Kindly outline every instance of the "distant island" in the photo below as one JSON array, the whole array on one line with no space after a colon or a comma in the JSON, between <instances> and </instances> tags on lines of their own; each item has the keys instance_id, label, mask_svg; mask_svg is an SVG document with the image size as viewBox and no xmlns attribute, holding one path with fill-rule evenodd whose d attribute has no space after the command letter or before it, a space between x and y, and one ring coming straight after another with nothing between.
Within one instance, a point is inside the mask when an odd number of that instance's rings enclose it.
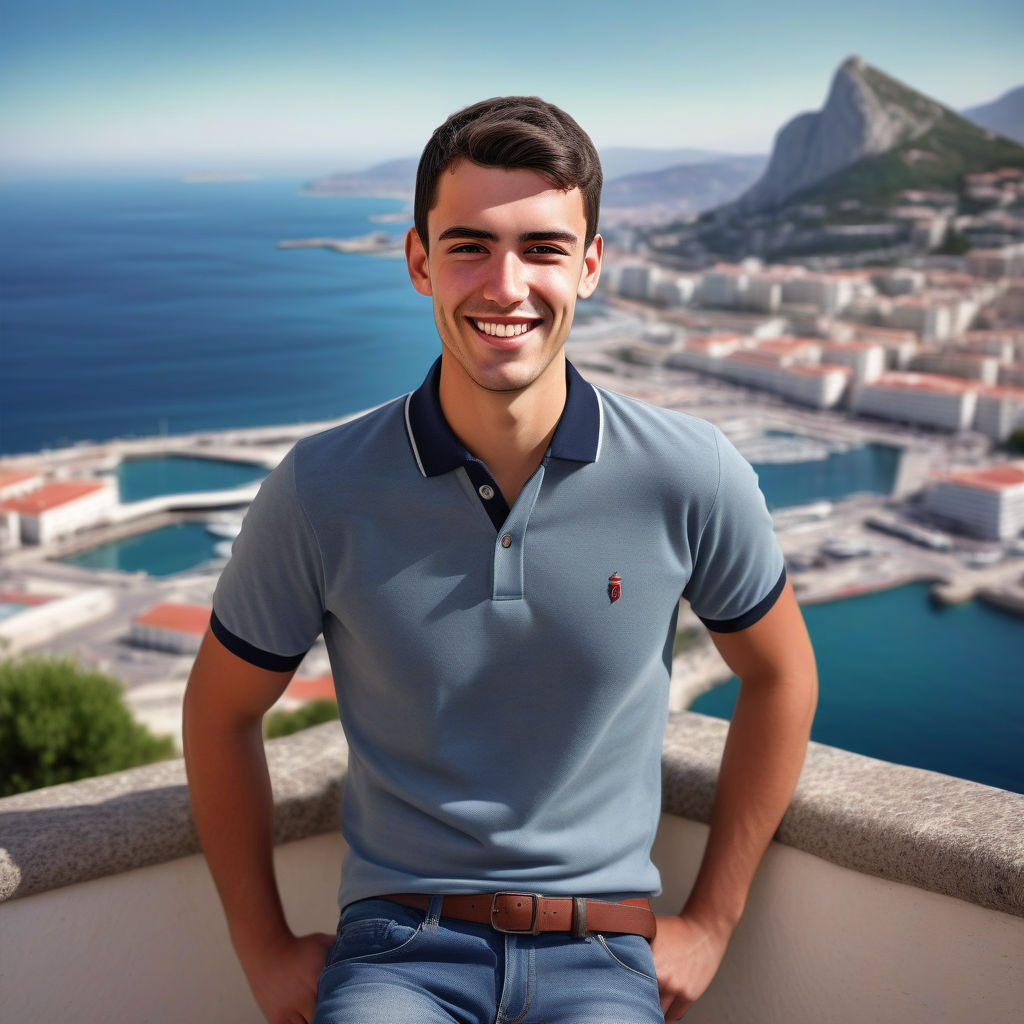
<instances>
[{"instance_id":1,"label":"distant island","mask_svg":"<svg viewBox=\"0 0 1024 1024\"><path fill-rule=\"evenodd\" d=\"M259 176L253 173L241 172L206 171L187 174L181 179L186 184L214 184L244 182L259 180Z\"/></svg>"},{"instance_id":2,"label":"distant island","mask_svg":"<svg viewBox=\"0 0 1024 1024\"><path fill-rule=\"evenodd\" d=\"M376 231L365 235L347 239L317 238L282 240L276 246L281 249L325 248L344 253L367 253L398 258L404 254L404 244L402 236L394 236L382 231Z\"/></svg>"}]
</instances>

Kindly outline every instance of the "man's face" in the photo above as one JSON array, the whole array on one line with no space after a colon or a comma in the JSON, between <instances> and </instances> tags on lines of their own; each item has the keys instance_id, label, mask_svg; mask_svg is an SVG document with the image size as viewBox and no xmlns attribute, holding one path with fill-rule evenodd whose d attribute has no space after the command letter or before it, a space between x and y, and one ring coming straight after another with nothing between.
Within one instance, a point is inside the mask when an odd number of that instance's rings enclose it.
<instances>
[{"instance_id":1,"label":"man's face","mask_svg":"<svg viewBox=\"0 0 1024 1024\"><path fill-rule=\"evenodd\" d=\"M572 323L576 299L593 293L600 271L602 242L599 236L584 250L586 227L581 191L562 192L537 173L527 169L505 170L461 160L440 177L436 205L428 212L429 257L413 229L406 238L406 251L411 279L418 292L432 296L435 320L443 348L443 373L456 374L488 391L521 391L547 372L563 373L561 354Z\"/></svg>"}]
</instances>

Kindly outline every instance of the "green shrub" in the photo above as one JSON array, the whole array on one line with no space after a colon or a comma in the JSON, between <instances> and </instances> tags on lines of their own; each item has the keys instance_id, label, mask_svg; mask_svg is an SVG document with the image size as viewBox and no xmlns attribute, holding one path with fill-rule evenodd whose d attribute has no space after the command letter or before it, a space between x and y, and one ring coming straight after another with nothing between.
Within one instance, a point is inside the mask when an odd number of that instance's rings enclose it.
<instances>
[{"instance_id":1,"label":"green shrub","mask_svg":"<svg viewBox=\"0 0 1024 1024\"><path fill-rule=\"evenodd\" d=\"M335 701L327 699L313 700L292 712L280 711L270 713L266 718L264 724L264 735L269 739L285 736L327 721L338 721L338 708Z\"/></svg>"},{"instance_id":2,"label":"green shrub","mask_svg":"<svg viewBox=\"0 0 1024 1024\"><path fill-rule=\"evenodd\" d=\"M104 674L79 668L71 659L35 657L0 661L0 797L111 772L174 756L175 747L171 738L154 736L146 727L136 722L122 700L122 684Z\"/></svg>"}]
</instances>

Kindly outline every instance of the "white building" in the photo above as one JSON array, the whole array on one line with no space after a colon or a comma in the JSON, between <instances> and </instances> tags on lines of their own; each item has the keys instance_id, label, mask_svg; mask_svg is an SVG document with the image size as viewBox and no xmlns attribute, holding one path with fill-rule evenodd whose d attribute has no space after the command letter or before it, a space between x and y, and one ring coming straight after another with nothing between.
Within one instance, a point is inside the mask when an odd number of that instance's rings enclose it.
<instances>
[{"instance_id":1,"label":"white building","mask_svg":"<svg viewBox=\"0 0 1024 1024\"><path fill-rule=\"evenodd\" d=\"M692 275L665 274L653 285L652 297L655 301L670 307L687 305L693 300L698 284L698 276Z\"/></svg>"},{"instance_id":2,"label":"white building","mask_svg":"<svg viewBox=\"0 0 1024 1024\"><path fill-rule=\"evenodd\" d=\"M927 493L926 506L933 516L954 529L980 538L1006 540L1016 537L1024 527L1024 462L1010 464L949 474L937 480Z\"/></svg>"},{"instance_id":3,"label":"white building","mask_svg":"<svg viewBox=\"0 0 1024 1024\"><path fill-rule=\"evenodd\" d=\"M972 249L967 255L967 263L969 271L976 276L991 279L1024 276L1024 242L993 249Z\"/></svg>"},{"instance_id":4,"label":"white building","mask_svg":"<svg viewBox=\"0 0 1024 1024\"><path fill-rule=\"evenodd\" d=\"M749 276L744 302L745 307L754 311L775 313L778 309L782 300L782 284L772 274L758 273Z\"/></svg>"},{"instance_id":5,"label":"white building","mask_svg":"<svg viewBox=\"0 0 1024 1024\"><path fill-rule=\"evenodd\" d=\"M906 423L933 427L951 431L967 430L972 426L976 409L978 385L961 379L936 375L889 372L871 383L863 385L854 398L852 407L855 412Z\"/></svg>"},{"instance_id":6,"label":"white building","mask_svg":"<svg viewBox=\"0 0 1024 1024\"><path fill-rule=\"evenodd\" d=\"M831 408L839 404L846 392L853 372L847 365L821 364L819 365L796 365L786 368L780 384L780 393L790 400L819 409Z\"/></svg>"},{"instance_id":7,"label":"white building","mask_svg":"<svg viewBox=\"0 0 1024 1024\"><path fill-rule=\"evenodd\" d=\"M786 336L761 341L757 344L756 351L776 361L779 366L809 365L819 363L822 345L818 339Z\"/></svg>"},{"instance_id":8,"label":"white building","mask_svg":"<svg viewBox=\"0 0 1024 1024\"><path fill-rule=\"evenodd\" d=\"M863 341L851 341L847 342L832 342L823 346L821 359L830 364L847 366L851 368L853 375L853 381L857 384L874 381L884 373L886 368L886 350L881 344Z\"/></svg>"},{"instance_id":9,"label":"white building","mask_svg":"<svg viewBox=\"0 0 1024 1024\"><path fill-rule=\"evenodd\" d=\"M23 470L8 469L0 471L0 501L16 498L42 487L44 480L42 473L32 470Z\"/></svg>"},{"instance_id":10,"label":"white building","mask_svg":"<svg viewBox=\"0 0 1024 1024\"><path fill-rule=\"evenodd\" d=\"M1002 386L1024 386L1024 362L1021 362L1002 366L1001 365L998 384Z\"/></svg>"},{"instance_id":11,"label":"white building","mask_svg":"<svg viewBox=\"0 0 1024 1024\"><path fill-rule=\"evenodd\" d=\"M999 362L996 357L979 353L969 353L945 350L919 352L911 361L910 369L916 372L942 374L977 381L989 386L997 385L999 373Z\"/></svg>"},{"instance_id":12,"label":"white building","mask_svg":"<svg viewBox=\"0 0 1024 1024\"><path fill-rule=\"evenodd\" d=\"M1002 363L1010 363L1015 360L1019 344L1024 351L1024 332L997 330L975 330L966 332L959 345L962 350L969 351L996 357Z\"/></svg>"},{"instance_id":13,"label":"white building","mask_svg":"<svg viewBox=\"0 0 1024 1024\"><path fill-rule=\"evenodd\" d=\"M894 370L901 370L906 368L920 347L920 342L913 331L860 324L854 326L854 339L881 345L886 352L886 368Z\"/></svg>"},{"instance_id":14,"label":"white building","mask_svg":"<svg viewBox=\"0 0 1024 1024\"><path fill-rule=\"evenodd\" d=\"M928 295L920 296L899 296L892 300L888 321L891 326L911 330L921 337L926 339L941 340L953 336L956 319L953 308L948 303L941 303Z\"/></svg>"},{"instance_id":15,"label":"white building","mask_svg":"<svg viewBox=\"0 0 1024 1024\"><path fill-rule=\"evenodd\" d=\"M667 366L715 374L720 374L720 361L745 345L745 340L741 335L732 333L720 333L703 336L691 336L686 339L683 348L672 353L666 361Z\"/></svg>"},{"instance_id":16,"label":"white building","mask_svg":"<svg viewBox=\"0 0 1024 1024\"><path fill-rule=\"evenodd\" d=\"M996 441L1002 443L1006 441L1017 428L1024 428L1024 386L1011 387L1010 386L984 388L979 391L975 422L975 429Z\"/></svg>"},{"instance_id":17,"label":"white building","mask_svg":"<svg viewBox=\"0 0 1024 1024\"><path fill-rule=\"evenodd\" d=\"M861 278L851 274L807 271L803 268L773 268L772 272L782 285L781 300L787 305L810 306L827 315L834 316L853 304L862 290Z\"/></svg>"},{"instance_id":18,"label":"white building","mask_svg":"<svg viewBox=\"0 0 1024 1024\"><path fill-rule=\"evenodd\" d=\"M651 298L654 285L658 278L657 268L645 263L625 263L618 268L617 281L617 292L624 297L639 300L647 300Z\"/></svg>"},{"instance_id":19,"label":"white building","mask_svg":"<svg viewBox=\"0 0 1024 1024\"><path fill-rule=\"evenodd\" d=\"M890 296L918 294L924 289L926 281L924 272L906 267L878 270L872 277L873 284L883 293Z\"/></svg>"},{"instance_id":20,"label":"white building","mask_svg":"<svg viewBox=\"0 0 1024 1024\"><path fill-rule=\"evenodd\" d=\"M737 351L720 361L718 372L723 376L740 384L771 391L793 401L819 408L830 408L840 401L846 389L851 372L847 366L825 366L803 362L786 362L776 353L766 352L759 349L749 351Z\"/></svg>"},{"instance_id":21,"label":"white building","mask_svg":"<svg viewBox=\"0 0 1024 1024\"><path fill-rule=\"evenodd\" d=\"M108 512L116 506L118 499L116 483L112 479L54 481L19 496L0 502L0 511L17 513L19 517L21 541L27 544L42 544L103 522Z\"/></svg>"},{"instance_id":22,"label":"white building","mask_svg":"<svg viewBox=\"0 0 1024 1024\"><path fill-rule=\"evenodd\" d=\"M132 620L130 639L134 645L185 655L193 655L198 651L202 637L209 623L211 607L171 602L156 605Z\"/></svg>"},{"instance_id":23,"label":"white building","mask_svg":"<svg viewBox=\"0 0 1024 1024\"><path fill-rule=\"evenodd\" d=\"M719 264L703 273L699 290L699 300L702 305L711 307L733 309L743 307L748 285L748 274L738 266Z\"/></svg>"}]
</instances>

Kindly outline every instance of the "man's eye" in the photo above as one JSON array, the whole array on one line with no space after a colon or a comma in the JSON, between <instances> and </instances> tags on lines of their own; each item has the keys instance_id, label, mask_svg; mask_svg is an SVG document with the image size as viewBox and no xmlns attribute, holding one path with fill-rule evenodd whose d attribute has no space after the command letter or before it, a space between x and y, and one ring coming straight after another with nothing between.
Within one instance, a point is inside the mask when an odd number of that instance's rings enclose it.
<instances>
[{"instance_id":1,"label":"man's eye","mask_svg":"<svg viewBox=\"0 0 1024 1024\"><path fill-rule=\"evenodd\" d=\"M479 253L485 251L482 246L476 243L464 243L454 247L449 252L456 253Z\"/></svg>"},{"instance_id":2,"label":"man's eye","mask_svg":"<svg viewBox=\"0 0 1024 1024\"><path fill-rule=\"evenodd\" d=\"M539 244L531 247L528 252L535 255L565 255L564 251L554 246L545 244Z\"/></svg>"}]
</instances>

